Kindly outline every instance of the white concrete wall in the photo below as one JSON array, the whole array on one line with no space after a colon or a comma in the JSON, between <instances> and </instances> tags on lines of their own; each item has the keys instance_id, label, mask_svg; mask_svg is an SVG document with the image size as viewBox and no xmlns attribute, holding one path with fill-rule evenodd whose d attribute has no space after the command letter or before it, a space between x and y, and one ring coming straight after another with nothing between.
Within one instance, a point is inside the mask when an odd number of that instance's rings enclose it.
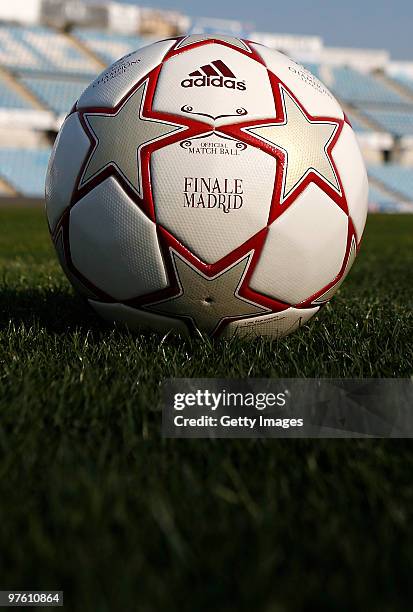
<instances>
[{"instance_id":1,"label":"white concrete wall","mask_svg":"<svg viewBox=\"0 0 413 612\"><path fill-rule=\"evenodd\" d=\"M34 24L39 23L41 8L41 0L10 0L12 1L2 0L0 3L0 20L20 22L26 24Z\"/></svg>"},{"instance_id":2,"label":"white concrete wall","mask_svg":"<svg viewBox=\"0 0 413 612\"><path fill-rule=\"evenodd\" d=\"M385 69L389 62L389 54L386 50L376 49L361 49L330 47L324 47L319 62L334 66L339 66L346 65L354 68L362 72L369 72L378 69Z\"/></svg>"}]
</instances>

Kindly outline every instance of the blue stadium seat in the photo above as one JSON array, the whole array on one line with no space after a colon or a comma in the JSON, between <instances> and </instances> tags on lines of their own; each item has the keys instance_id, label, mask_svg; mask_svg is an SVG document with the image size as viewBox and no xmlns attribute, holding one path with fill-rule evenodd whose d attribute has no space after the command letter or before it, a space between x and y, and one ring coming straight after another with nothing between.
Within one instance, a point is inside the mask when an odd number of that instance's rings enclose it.
<instances>
[{"instance_id":1,"label":"blue stadium seat","mask_svg":"<svg viewBox=\"0 0 413 612\"><path fill-rule=\"evenodd\" d=\"M407 89L413 94L413 79L406 75L401 74L399 75L387 75L393 80L400 84Z\"/></svg>"},{"instance_id":2,"label":"blue stadium seat","mask_svg":"<svg viewBox=\"0 0 413 612\"><path fill-rule=\"evenodd\" d=\"M33 72L39 72L68 73L76 75L87 75L91 77L99 73L99 68L88 56L83 53L62 34L49 28L34 26L30 27L8 26L0 25L0 64L16 71Z\"/></svg>"},{"instance_id":3,"label":"blue stadium seat","mask_svg":"<svg viewBox=\"0 0 413 612\"><path fill-rule=\"evenodd\" d=\"M398 193L405 199L413 202L413 169L395 164L382 164L384 165L370 166L368 169L369 174L381 182L390 189Z\"/></svg>"},{"instance_id":4,"label":"blue stadium seat","mask_svg":"<svg viewBox=\"0 0 413 612\"><path fill-rule=\"evenodd\" d=\"M360 120L351 113L347 113L347 116L352 126L353 130L357 132L364 133L371 131L369 127L364 125Z\"/></svg>"},{"instance_id":5,"label":"blue stadium seat","mask_svg":"<svg viewBox=\"0 0 413 612\"><path fill-rule=\"evenodd\" d=\"M303 64L305 68L309 71L315 76L319 79L320 79L319 66L319 64L315 63L307 63L307 62Z\"/></svg>"},{"instance_id":6,"label":"blue stadium seat","mask_svg":"<svg viewBox=\"0 0 413 612\"><path fill-rule=\"evenodd\" d=\"M247 30L241 22L223 19L205 18L195 18L191 24L187 33L190 35L202 34L211 35L218 33L224 35L240 38L249 39L251 30Z\"/></svg>"},{"instance_id":7,"label":"blue stadium seat","mask_svg":"<svg viewBox=\"0 0 413 612\"><path fill-rule=\"evenodd\" d=\"M146 40L138 37L113 34L96 30L80 29L74 30L73 34L88 47L106 64L111 64L125 55L132 52L141 47L150 44L151 40Z\"/></svg>"},{"instance_id":8,"label":"blue stadium seat","mask_svg":"<svg viewBox=\"0 0 413 612\"><path fill-rule=\"evenodd\" d=\"M21 77L22 83L34 93L38 99L42 101L45 105L59 115L68 113L82 92L90 82L86 80L71 80L53 79L30 77Z\"/></svg>"},{"instance_id":9,"label":"blue stadium seat","mask_svg":"<svg viewBox=\"0 0 413 612\"><path fill-rule=\"evenodd\" d=\"M369 191L369 211L379 213L408 213L413 214L413 204L405 201L401 201L386 194L379 188L370 186Z\"/></svg>"},{"instance_id":10,"label":"blue stadium seat","mask_svg":"<svg viewBox=\"0 0 413 612\"><path fill-rule=\"evenodd\" d=\"M391 197L379 188L374 186L369 186L369 207L370 211L375 212L394 212L397 210L399 203L396 198Z\"/></svg>"},{"instance_id":11,"label":"blue stadium seat","mask_svg":"<svg viewBox=\"0 0 413 612\"><path fill-rule=\"evenodd\" d=\"M404 136L413 136L413 106L411 110L384 110L364 107L366 108L361 109L365 115L376 122L384 130L393 134L394 135L399 137Z\"/></svg>"},{"instance_id":12,"label":"blue stadium seat","mask_svg":"<svg viewBox=\"0 0 413 612\"><path fill-rule=\"evenodd\" d=\"M14 149L0 148L0 175L5 179L22 195L34 197L42 197L44 194L44 185L48 162L51 151L50 149L41 149L37 150L27 149Z\"/></svg>"},{"instance_id":13,"label":"blue stadium seat","mask_svg":"<svg viewBox=\"0 0 413 612\"><path fill-rule=\"evenodd\" d=\"M332 70L333 77L333 81L329 86L338 97L346 101L356 104L374 103L375 104L391 104L404 105L409 104L409 101L387 87L373 76L368 74L361 73L349 67L337 67Z\"/></svg>"},{"instance_id":14,"label":"blue stadium seat","mask_svg":"<svg viewBox=\"0 0 413 612\"><path fill-rule=\"evenodd\" d=\"M24 109L26 110L34 108L31 104L10 87L4 79L0 77L0 108L5 109Z\"/></svg>"}]
</instances>

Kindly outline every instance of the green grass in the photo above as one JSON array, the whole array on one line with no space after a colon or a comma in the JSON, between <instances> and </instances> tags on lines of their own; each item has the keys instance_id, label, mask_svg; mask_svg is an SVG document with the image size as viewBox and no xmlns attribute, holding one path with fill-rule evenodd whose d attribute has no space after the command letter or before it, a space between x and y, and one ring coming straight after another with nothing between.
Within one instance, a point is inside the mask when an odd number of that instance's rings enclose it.
<instances>
[{"instance_id":1,"label":"green grass","mask_svg":"<svg viewBox=\"0 0 413 612\"><path fill-rule=\"evenodd\" d=\"M275 377L284 376L391 377L412 375L413 216L376 216L369 219L363 246L354 268L337 296L310 324L291 337L275 342L257 340L250 344L234 341L205 342L115 330L102 324L73 293L52 252L42 211L0 209L0 366L0 589L65 589L67 610L102 612L110 611L235 610L385 610L406 609L413 554L411 528L413 500L411 481L413 454L408 441L227 440L161 440L160 435L159 382L166 377Z\"/></svg>"}]
</instances>

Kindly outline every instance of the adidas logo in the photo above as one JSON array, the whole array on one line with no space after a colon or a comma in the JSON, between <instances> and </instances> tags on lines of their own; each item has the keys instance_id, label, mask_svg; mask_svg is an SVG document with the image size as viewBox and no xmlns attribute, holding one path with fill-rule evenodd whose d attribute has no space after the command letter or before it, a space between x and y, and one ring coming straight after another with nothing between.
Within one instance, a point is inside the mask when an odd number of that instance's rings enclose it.
<instances>
[{"instance_id":1,"label":"adidas logo","mask_svg":"<svg viewBox=\"0 0 413 612\"><path fill-rule=\"evenodd\" d=\"M208 64L200 67L200 69L194 71L189 74L190 78L182 79L181 86L185 88L196 87L224 87L230 89L236 89L242 91L246 91L246 86L245 81L237 81L234 74L222 60L216 60Z\"/></svg>"}]
</instances>

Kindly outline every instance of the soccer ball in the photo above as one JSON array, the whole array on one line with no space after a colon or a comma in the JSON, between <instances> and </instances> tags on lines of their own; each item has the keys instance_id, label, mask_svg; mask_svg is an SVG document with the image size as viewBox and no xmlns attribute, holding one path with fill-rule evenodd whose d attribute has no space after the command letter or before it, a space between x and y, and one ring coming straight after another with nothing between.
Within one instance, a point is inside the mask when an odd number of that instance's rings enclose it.
<instances>
[{"instance_id":1,"label":"soccer ball","mask_svg":"<svg viewBox=\"0 0 413 612\"><path fill-rule=\"evenodd\" d=\"M252 42L226 36L194 35L157 42L122 58L98 76L83 93L62 126L51 157L46 184L46 205L50 231L62 266L73 286L104 319L124 323L131 328L150 327L160 331L177 330L184 333L197 330L216 336L284 336L310 319L335 293L350 270L357 253L366 220L368 187L365 168L352 128L336 99L314 75L282 54Z\"/></svg>"}]
</instances>

